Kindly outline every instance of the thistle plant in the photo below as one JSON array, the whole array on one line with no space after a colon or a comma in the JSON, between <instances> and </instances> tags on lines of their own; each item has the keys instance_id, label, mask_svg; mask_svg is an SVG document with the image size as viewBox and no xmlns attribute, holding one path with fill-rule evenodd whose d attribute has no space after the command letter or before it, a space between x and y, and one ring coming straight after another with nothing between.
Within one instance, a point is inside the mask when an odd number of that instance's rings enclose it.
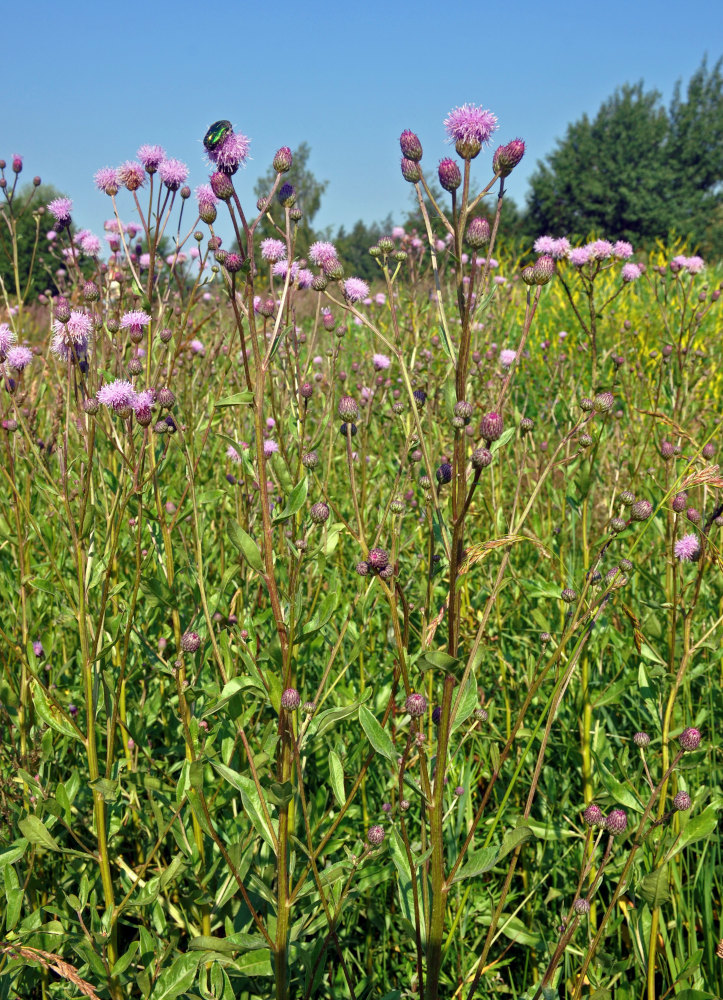
<instances>
[{"instance_id":1,"label":"thistle plant","mask_svg":"<svg viewBox=\"0 0 723 1000\"><path fill-rule=\"evenodd\" d=\"M718 356L715 269L693 256L633 263L627 243L539 238L536 262L522 266L505 241L503 200L526 147L516 137L490 151L498 119L482 106L462 105L444 122L450 145L431 178L420 138L408 129L400 137L402 173L414 190L420 225L394 228L368 249L378 268L374 282L353 275L332 239L320 238L298 253L302 216L289 146L269 153L275 179L257 203L247 203L242 177L251 142L228 119L214 121L202 139L209 180L191 192L187 167L156 144L139 147L136 158L95 173L98 195L111 207L103 240L75 227L72 203L61 195L35 214L37 256L55 282L44 302L32 303L18 267L0 316L2 549L0 587L5 603L0 714L11 737L0 748L1 861L6 900L0 970L17 996L63 997L68 984L90 997L325 997L580 996L585 986L628 997L721 987L712 928L719 779L714 765L720 601L717 533L723 517L715 408ZM15 187L5 184L4 237L13 260Z\"/></svg>"}]
</instances>

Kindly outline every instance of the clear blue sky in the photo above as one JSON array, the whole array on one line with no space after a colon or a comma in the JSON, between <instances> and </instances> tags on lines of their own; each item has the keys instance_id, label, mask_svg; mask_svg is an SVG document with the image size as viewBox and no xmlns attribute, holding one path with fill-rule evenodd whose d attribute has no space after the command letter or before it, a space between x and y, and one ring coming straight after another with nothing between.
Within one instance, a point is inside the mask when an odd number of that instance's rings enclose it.
<instances>
[{"instance_id":1,"label":"clear blue sky","mask_svg":"<svg viewBox=\"0 0 723 1000\"><path fill-rule=\"evenodd\" d=\"M225 117L252 139L251 162L236 182L245 202L251 200L255 179L266 170L277 147L307 141L313 150L309 165L318 178L330 181L316 224L321 226L380 220L391 212L398 220L409 207L409 189L400 176L398 136L405 127L420 134L430 174L447 150L442 121L450 109L468 101L493 110L500 120L499 143L520 136L527 142L526 158L510 179L509 192L523 204L527 177L573 120L596 111L617 86L642 79L668 101L678 77L686 83L707 50L710 66L723 50L723 9L719 0L696 0L688 12L669 0L609 0L605 3L557 2L419 2L307 3L185 2L81 3L40 1L30 7L8 3L3 13L2 102L0 113L0 156L24 155L26 179L37 173L73 199L75 224L101 233L103 220L110 215L110 200L94 189L93 172L134 157L140 143L157 143L189 165L192 187L207 180L200 140L211 121ZM489 157L476 160L477 178L487 180Z\"/></svg>"}]
</instances>

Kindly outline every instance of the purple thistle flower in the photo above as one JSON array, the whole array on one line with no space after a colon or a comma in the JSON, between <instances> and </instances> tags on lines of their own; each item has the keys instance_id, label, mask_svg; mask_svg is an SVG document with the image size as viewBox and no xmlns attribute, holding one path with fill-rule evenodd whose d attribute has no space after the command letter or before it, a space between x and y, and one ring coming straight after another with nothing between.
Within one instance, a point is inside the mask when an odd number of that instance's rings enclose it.
<instances>
[{"instance_id":1,"label":"purple thistle flower","mask_svg":"<svg viewBox=\"0 0 723 1000\"><path fill-rule=\"evenodd\" d=\"M172 158L163 161L158 168L158 172L161 179L167 188L171 191L177 191L185 181L188 175L188 167L184 163L177 159Z\"/></svg>"},{"instance_id":2,"label":"purple thistle flower","mask_svg":"<svg viewBox=\"0 0 723 1000\"><path fill-rule=\"evenodd\" d=\"M145 185L145 171L143 165L135 161L126 161L117 169L117 176L121 184L128 190L132 192Z\"/></svg>"},{"instance_id":3,"label":"purple thistle flower","mask_svg":"<svg viewBox=\"0 0 723 1000\"><path fill-rule=\"evenodd\" d=\"M556 241L552 236L547 235L545 236L541 236L536 239L533 245L533 250L539 254L551 254Z\"/></svg>"},{"instance_id":4,"label":"purple thistle flower","mask_svg":"<svg viewBox=\"0 0 723 1000\"><path fill-rule=\"evenodd\" d=\"M414 718L418 718L422 716L426 713L428 704L425 696L417 693L412 693L407 698L405 704L406 711Z\"/></svg>"},{"instance_id":5,"label":"purple thistle flower","mask_svg":"<svg viewBox=\"0 0 723 1000\"><path fill-rule=\"evenodd\" d=\"M151 323L151 318L148 314L141 310L135 310L124 313L120 321L120 329L127 329L132 333L142 333L143 328Z\"/></svg>"},{"instance_id":6,"label":"purple thistle flower","mask_svg":"<svg viewBox=\"0 0 723 1000\"><path fill-rule=\"evenodd\" d=\"M621 271L622 280L627 283L637 280L642 274L642 270L641 265L633 262L629 262L624 264Z\"/></svg>"},{"instance_id":7,"label":"purple thistle flower","mask_svg":"<svg viewBox=\"0 0 723 1000\"><path fill-rule=\"evenodd\" d=\"M287 255L287 248L285 242L279 239L267 238L262 240L260 245L261 249L261 255L263 259L272 262L277 262L285 259Z\"/></svg>"},{"instance_id":8,"label":"purple thistle flower","mask_svg":"<svg viewBox=\"0 0 723 1000\"><path fill-rule=\"evenodd\" d=\"M45 655L44 649L41 640L34 640L32 644L33 648L34 655L39 658Z\"/></svg>"},{"instance_id":9,"label":"purple thistle flower","mask_svg":"<svg viewBox=\"0 0 723 1000\"><path fill-rule=\"evenodd\" d=\"M611 256L613 252L613 246L608 240L597 240L587 245L588 246L591 258L598 260L604 260Z\"/></svg>"},{"instance_id":10,"label":"purple thistle flower","mask_svg":"<svg viewBox=\"0 0 723 1000\"><path fill-rule=\"evenodd\" d=\"M569 252L568 259L573 266L581 267L589 261L591 254L587 246L582 247L572 248Z\"/></svg>"},{"instance_id":11,"label":"purple thistle flower","mask_svg":"<svg viewBox=\"0 0 723 1000\"><path fill-rule=\"evenodd\" d=\"M24 346L14 346L7 351L6 360L8 366L18 372L22 372L32 360L33 356L32 351L28 348Z\"/></svg>"},{"instance_id":12,"label":"purple thistle flower","mask_svg":"<svg viewBox=\"0 0 723 1000\"><path fill-rule=\"evenodd\" d=\"M613 255L619 259L627 259L633 255L633 247L628 241L618 240L613 246Z\"/></svg>"},{"instance_id":13,"label":"purple thistle flower","mask_svg":"<svg viewBox=\"0 0 723 1000\"><path fill-rule=\"evenodd\" d=\"M498 126L497 117L490 111L471 104L465 104L450 111L444 122L448 137L448 141L456 144L459 155L466 159L470 159L476 156L484 145L489 144L491 136Z\"/></svg>"},{"instance_id":14,"label":"purple thistle flower","mask_svg":"<svg viewBox=\"0 0 723 1000\"><path fill-rule=\"evenodd\" d=\"M697 533L688 533L675 542L674 551L675 557L681 561L696 561L700 553L700 542Z\"/></svg>"},{"instance_id":15,"label":"purple thistle flower","mask_svg":"<svg viewBox=\"0 0 723 1000\"><path fill-rule=\"evenodd\" d=\"M278 443L271 439L266 439L263 444L263 452L266 457L269 457L273 454L279 451Z\"/></svg>"},{"instance_id":16,"label":"purple thistle flower","mask_svg":"<svg viewBox=\"0 0 723 1000\"><path fill-rule=\"evenodd\" d=\"M4 360L7 353L15 343L17 338L15 332L11 329L7 323L0 323L0 363Z\"/></svg>"},{"instance_id":17,"label":"purple thistle flower","mask_svg":"<svg viewBox=\"0 0 723 1000\"><path fill-rule=\"evenodd\" d=\"M166 158L165 150L159 145L155 145L143 144L137 151L137 156L149 174L155 173L158 169L160 165Z\"/></svg>"},{"instance_id":18,"label":"purple thistle flower","mask_svg":"<svg viewBox=\"0 0 723 1000\"><path fill-rule=\"evenodd\" d=\"M291 281L293 282L298 274L299 270L299 265L297 261L293 261L290 268L288 261L284 259L276 262L272 268L272 274L285 279L290 269L291 272Z\"/></svg>"},{"instance_id":19,"label":"purple thistle flower","mask_svg":"<svg viewBox=\"0 0 723 1000\"><path fill-rule=\"evenodd\" d=\"M121 182L120 181L116 169L109 167L99 168L93 177L97 188L104 193L110 196L117 194Z\"/></svg>"},{"instance_id":20,"label":"purple thistle flower","mask_svg":"<svg viewBox=\"0 0 723 1000\"><path fill-rule=\"evenodd\" d=\"M105 385L100 388L97 393L97 398L100 403L118 412L132 407L136 394L132 384L125 380L117 379L112 382Z\"/></svg>"},{"instance_id":21,"label":"purple thistle flower","mask_svg":"<svg viewBox=\"0 0 723 1000\"><path fill-rule=\"evenodd\" d=\"M248 157L250 141L245 135L231 131L218 148L208 153L209 160L222 172L232 173L236 171L238 167L244 165Z\"/></svg>"},{"instance_id":22,"label":"purple thistle flower","mask_svg":"<svg viewBox=\"0 0 723 1000\"><path fill-rule=\"evenodd\" d=\"M549 252L553 258L553 259L558 260L565 258L568 254L570 250L570 244L568 238L562 237L552 241L552 245Z\"/></svg>"},{"instance_id":23,"label":"purple thistle flower","mask_svg":"<svg viewBox=\"0 0 723 1000\"><path fill-rule=\"evenodd\" d=\"M101 249L101 242L99 238L91 232L85 231L80 234L76 237L76 241L85 255L92 257L99 257Z\"/></svg>"},{"instance_id":24,"label":"purple thistle flower","mask_svg":"<svg viewBox=\"0 0 723 1000\"><path fill-rule=\"evenodd\" d=\"M330 262L336 262L338 259L338 254L336 248L332 243L325 241L317 241L311 245L308 252L308 256L312 263L319 267L322 267Z\"/></svg>"},{"instance_id":25,"label":"purple thistle flower","mask_svg":"<svg viewBox=\"0 0 723 1000\"><path fill-rule=\"evenodd\" d=\"M390 357L380 353L375 353L372 357L372 363L375 370L380 371L388 369L391 364Z\"/></svg>"},{"instance_id":26,"label":"purple thistle flower","mask_svg":"<svg viewBox=\"0 0 723 1000\"><path fill-rule=\"evenodd\" d=\"M297 285L299 289L307 289L312 287L314 276L313 272L307 268L301 268L296 276Z\"/></svg>"},{"instance_id":27,"label":"purple thistle flower","mask_svg":"<svg viewBox=\"0 0 723 1000\"><path fill-rule=\"evenodd\" d=\"M210 185L205 184L197 186L195 193L199 208L213 207L217 204L218 200Z\"/></svg>"},{"instance_id":28,"label":"purple thistle flower","mask_svg":"<svg viewBox=\"0 0 723 1000\"><path fill-rule=\"evenodd\" d=\"M699 256L688 257L686 261L686 268L689 274L699 274L706 268L703 259Z\"/></svg>"},{"instance_id":29,"label":"purple thistle flower","mask_svg":"<svg viewBox=\"0 0 723 1000\"><path fill-rule=\"evenodd\" d=\"M72 201L68 198L64 197L60 197L51 201L47 207L56 220L57 225L61 228L67 226L70 222L73 205Z\"/></svg>"},{"instance_id":30,"label":"purple thistle flower","mask_svg":"<svg viewBox=\"0 0 723 1000\"><path fill-rule=\"evenodd\" d=\"M80 310L71 310L69 318L66 323L56 320L53 324L54 337L51 343L51 352L64 361L73 361L82 358L87 352L92 338L93 326L91 317L86 313Z\"/></svg>"},{"instance_id":31,"label":"purple thistle flower","mask_svg":"<svg viewBox=\"0 0 723 1000\"><path fill-rule=\"evenodd\" d=\"M347 301L351 303L361 301L369 296L369 287L367 283L361 279L354 277L350 277L344 283L344 290Z\"/></svg>"}]
</instances>

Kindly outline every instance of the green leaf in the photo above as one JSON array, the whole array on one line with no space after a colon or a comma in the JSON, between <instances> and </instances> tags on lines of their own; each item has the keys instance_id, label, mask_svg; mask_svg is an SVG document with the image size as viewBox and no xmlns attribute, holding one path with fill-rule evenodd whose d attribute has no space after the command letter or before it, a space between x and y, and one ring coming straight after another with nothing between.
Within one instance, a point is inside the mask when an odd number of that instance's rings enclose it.
<instances>
[{"instance_id":1,"label":"green leaf","mask_svg":"<svg viewBox=\"0 0 723 1000\"><path fill-rule=\"evenodd\" d=\"M241 956L235 961L234 966L237 970L248 976L271 976L274 974L271 962L271 954L269 949L258 949L247 953Z\"/></svg>"},{"instance_id":2,"label":"green leaf","mask_svg":"<svg viewBox=\"0 0 723 1000\"><path fill-rule=\"evenodd\" d=\"M240 792L244 809L258 832L271 848L275 851L274 839L265 819L257 789L252 779L235 771L218 761L212 759L211 763L215 770L227 781Z\"/></svg>"},{"instance_id":3,"label":"green leaf","mask_svg":"<svg viewBox=\"0 0 723 1000\"><path fill-rule=\"evenodd\" d=\"M95 791L99 793L105 802L112 802L117 799L119 791L119 784L118 780L112 780L104 778L99 778L89 782L89 786Z\"/></svg>"},{"instance_id":4,"label":"green leaf","mask_svg":"<svg viewBox=\"0 0 723 1000\"><path fill-rule=\"evenodd\" d=\"M363 704L359 709L359 721L369 741L374 749L392 762L396 761L396 756L391 738L379 723L375 717Z\"/></svg>"},{"instance_id":5,"label":"green leaf","mask_svg":"<svg viewBox=\"0 0 723 1000\"><path fill-rule=\"evenodd\" d=\"M313 617L303 626L301 634L302 638L307 638L317 632L327 624L331 617L339 601L340 591L336 578L329 579L329 591L321 603Z\"/></svg>"},{"instance_id":6,"label":"green leaf","mask_svg":"<svg viewBox=\"0 0 723 1000\"><path fill-rule=\"evenodd\" d=\"M499 861L512 851L519 845L525 842L533 836L533 832L530 826L526 824L522 824L509 832L504 838L502 845L499 851Z\"/></svg>"},{"instance_id":7,"label":"green leaf","mask_svg":"<svg viewBox=\"0 0 723 1000\"><path fill-rule=\"evenodd\" d=\"M32 698L35 709L39 717L49 726L56 731L77 740L82 742L83 738L78 729L70 722L62 711L49 703L42 687L35 681L32 685Z\"/></svg>"},{"instance_id":8,"label":"green leaf","mask_svg":"<svg viewBox=\"0 0 723 1000\"><path fill-rule=\"evenodd\" d=\"M275 513L273 519L274 523L280 523L294 516L302 507L306 502L308 491L308 477L304 477L293 489L289 495L284 509L277 514Z\"/></svg>"},{"instance_id":9,"label":"green leaf","mask_svg":"<svg viewBox=\"0 0 723 1000\"><path fill-rule=\"evenodd\" d=\"M162 972L151 995L150 1000L175 1000L191 986L195 978L196 970L200 960L199 954L186 953L177 957L171 966Z\"/></svg>"},{"instance_id":10,"label":"green leaf","mask_svg":"<svg viewBox=\"0 0 723 1000\"><path fill-rule=\"evenodd\" d=\"M328 757L330 776L330 781L333 792L338 804L342 807L346 800L344 785L344 776L343 767L340 759L335 751L330 750Z\"/></svg>"},{"instance_id":11,"label":"green leaf","mask_svg":"<svg viewBox=\"0 0 723 1000\"><path fill-rule=\"evenodd\" d=\"M480 875L492 869L496 863L498 858L498 852L497 848L491 847L485 847L472 854L467 862L457 873L453 881L455 882Z\"/></svg>"},{"instance_id":12,"label":"green leaf","mask_svg":"<svg viewBox=\"0 0 723 1000\"><path fill-rule=\"evenodd\" d=\"M133 941L129 946L127 950L115 963L111 971L111 974L114 978L120 976L128 967L133 959L138 947L138 941Z\"/></svg>"},{"instance_id":13,"label":"green leaf","mask_svg":"<svg viewBox=\"0 0 723 1000\"><path fill-rule=\"evenodd\" d=\"M690 818L682 832L681 836L666 860L668 860L688 845L700 839L707 839L712 835L718 824L718 810L716 806L711 804L701 813Z\"/></svg>"},{"instance_id":14,"label":"green leaf","mask_svg":"<svg viewBox=\"0 0 723 1000\"><path fill-rule=\"evenodd\" d=\"M417 659L417 664L421 672L425 672L431 669L439 670L447 674L451 674L455 676L461 676L465 666L461 664L459 659L450 655L443 651L426 651Z\"/></svg>"},{"instance_id":15,"label":"green leaf","mask_svg":"<svg viewBox=\"0 0 723 1000\"><path fill-rule=\"evenodd\" d=\"M332 728L337 722L356 714L360 706L361 701L355 701L352 704L333 709L328 709L322 712L313 719L307 731L307 739L313 735L319 738ZM371 689L368 689L368 695L371 695Z\"/></svg>"},{"instance_id":16,"label":"green leaf","mask_svg":"<svg viewBox=\"0 0 723 1000\"><path fill-rule=\"evenodd\" d=\"M670 897L668 865L664 864L658 868L644 876L638 886L638 892L645 902L652 908L660 907L664 903L668 901Z\"/></svg>"},{"instance_id":17,"label":"green leaf","mask_svg":"<svg viewBox=\"0 0 723 1000\"><path fill-rule=\"evenodd\" d=\"M224 407L253 404L254 398L253 392L249 391L243 391L216 401L214 405L216 409Z\"/></svg>"},{"instance_id":18,"label":"green leaf","mask_svg":"<svg viewBox=\"0 0 723 1000\"><path fill-rule=\"evenodd\" d=\"M265 568L260 551L256 543L240 526L237 522L233 521L229 525L229 538L242 555L251 568L260 574L265 575Z\"/></svg>"},{"instance_id":19,"label":"green leaf","mask_svg":"<svg viewBox=\"0 0 723 1000\"><path fill-rule=\"evenodd\" d=\"M30 843L55 851L61 851L61 847L55 839L49 832L39 817L31 814L24 817L18 821L18 826L23 835Z\"/></svg>"}]
</instances>

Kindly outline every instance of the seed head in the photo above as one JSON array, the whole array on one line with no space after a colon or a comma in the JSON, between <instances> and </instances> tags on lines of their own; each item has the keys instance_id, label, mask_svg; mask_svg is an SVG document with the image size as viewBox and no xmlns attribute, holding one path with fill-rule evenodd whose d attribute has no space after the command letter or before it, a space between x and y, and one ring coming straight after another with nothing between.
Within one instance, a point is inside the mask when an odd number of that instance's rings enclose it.
<instances>
[{"instance_id":1,"label":"seed head","mask_svg":"<svg viewBox=\"0 0 723 1000\"><path fill-rule=\"evenodd\" d=\"M663 439L660 444L660 449L661 457L666 461L670 459L674 456L674 446L669 440Z\"/></svg>"},{"instance_id":2,"label":"seed head","mask_svg":"<svg viewBox=\"0 0 723 1000\"><path fill-rule=\"evenodd\" d=\"M328 505L324 501L319 501L312 506L310 510L310 520L315 524L323 524L328 520L330 513Z\"/></svg>"},{"instance_id":3,"label":"seed head","mask_svg":"<svg viewBox=\"0 0 723 1000\"><path fill-rule=\"evenodd\" d=\"M498 440L501 436L503 432L504 426L502 415L495 412L486 413L482 419L480 427L480 431L483 438L489 443Z\"/></svg>"},{"instance_id":4,"label":"seed head","mask_svg":"<svg viewBox=\"0 0 723 1000\"><path fill-rule=\"evenodd\" d=\"M615 517L610 520L610 530L615 533L619 533L626 529L627 523L624 518Z\"/></svg>"},{"instance_id":5,"label":"seed head","mask_svg":"<svg viewBox=\"0 0 723 1000\"><path fill-rule=\"evenodd\" d=\"M475 250L480 249L489 243L490 237L490 227L487 219L480 217L475 217L469 223L465 235L465 241L470 248Z\"/></svg>"},{"instance_id":6,"label":"seed head","mask_svg":"<svg viewBox=\"0 0 723 1000\"><path fill-rule=\"evenodd\" d=\"M424 715L427 710L427 699L422 694L412 693L407 698L405 704L406 710L411 717L418 718Z\"/></svg>"},{"instance_id":7,"label":"seed head","mask_svg":"<svg viewBox=\"0 0 723 1000\"><path fill-rule=\"evenodd\" d=\"M686 508L688 497L686 493L678 493L673 499L671 505L674 512L679 513L683 512Z\"/></svg>"},{"instance_id":8,"label":"seed head","mask_svg":"<svg viewBox=\"0 0 723 1000\"><path fill-rule=\"evenodd\" d=\"M594 410L599 413L606 413L612 410L615 401L612 393L607 391L599 393L594 397L593 404Z\"/></svg>"},{"instance_id":9,"label":"seed head","mask_svg":"<svg viewBox=\"0 0 723 1000\"><path fill-rule=\"evenodd\" d=\"M437 480L440 485L448 484L452 478L452 467L450 463L444 462L437 469L435 475Z\"/></svg>"},{"instance_id":10,"label":"seed head","mask_svg":"<svg viewBox=\"0 0 723 1000\"><path fill-rule=\"evenodd\" d=\"M542 632L540 635L540 639L541 643L546 644L551 641L552 637L549 632Z\"/></svg>"},{"instance_id":11,"label":"seed head","mask_svg":"<svg viewBox=\"0 0 723 1000\"><path fill-rule=\"evenodd\" d=\"M467 423L468 423L474 411L473 405L469 402L465 401L458 401L454 407L454 415L463 419Z\"/></svg>"},{"instance_id":12,"label":"seed head","mask_svg":"<svg viewBox=\"0 0 723 1000\"><path fill-rule=\"evenodd\" d=\"M530 433L534 428L534 422L531 418L523 417L520 421L520 429L522 433Z\"/></svg>"},{"instance_id":13,"label":"seed head","mask_svg":"<svg viewBox=\"0 0 723 1000\"><path fill-rule=\"evenodd\" d=\"M427 398L427 394L423 389L418 389L413 391L413 396L416 402L418 410L420 409L425 405Z\"/></svg>"},{"instance_id":14,"label":"seed head","mask_svg":"<svg viewBox=\"0 0 723 1000\"><path fill-rule=\"evenodd\" d=\"M625 506L632 506L635 502L635 494L631 491L623 491L619 496L619 501Z\"/></svg>"},{"instance_id":15,"label":"seed head","mask_svg":"<svg viewBox=\"0 0 723 1000\"><path fill-rule=\"evenodd\" d=\"M562 590L560 597L561 596L562 601L568 604L573 604L577 599L577 594L575 590L571 588L566 588Z\"/></svg>"},{"instance_id":16,"label":"seed head","mask_svg":"<svg viewBox=\"0 0 723 1000\"><path fill-rule=\"evenodd\" d=\"M487 448L478 448L473 451L471 458L471 464L474 469L481 469L489 466L492 460L492 454Z\"/></svg>"},{"instance_id":17,"label":"seed head","mask_svg":"<svg viewBox=\"0 0 723 1000\"><path fill-rule=\"evenodd\" d=\"M318 455L315 451L311 451L302 455L302 465L308 470L312 470L317 467L319 460Z\"/></svg>"},{"instance_id":18,"label":"seed head","mask_svg":"<svg viewBox=\"0 0 723 1000\"><path fill-rule=\"evenodd\" d=\"M699 729L688 727L679 735L678 740L680 747L686 752L695 750L700 746L701 736Z\"/></svg>"},{"instance_id":19,"label":"seed head","mask_svg":"<svg viewBox=\"0 0 723 1000\"><path fill-rule=\"evenodd\" d=\"M590 804L585 810L583 814L583 819L587 826L600 826L604 821L604 816L601 809L596 804Z\"/></svg>"},{"instance_id":20,"label":"seed head","mask_svg":"<svg viewBox=\"0 0 723 1000\"><path fill-rule=\"evenodd\" d=\"M367 839L370 845L374 847L377 847L381 845L385 837L385 832L383 826L379 825L372 825L367 832Z\"/></svg>"},{"instance_id":21,"label":"seed head","mask_svg":"<svg viewBox=\"0 0 723 1000\"><path fill-rule=\"evenodd\" d=\"M575 900L573 906L574 912L579 915L587 915L590 911L590 904L588 900L583 898L579 898Z\"/></svg>"},{"instance_id":22,"label":"seed head","mask_svg":"<svg viewBox=\"0 0 723 1000\"><path fill-rule=\"evenodd\" d=\"M298 691L294 688L286 688L281 695L281 707L288 711L294 711L298 709L300 704L300 697Z\"/></svg>"},{"instance_id":23,"label":"seed head","mask_svg":"<svg viewBox=\"0 0 723 1000\"><path fill-rule=\"evenodd\" d=\"M701 519L701 514L697 509L693 507L689 507L686 511L686 517L688 521L694 524L700 523Z\"/></svg>"},{"instance_id":24,"label":"seed head","mask_svg":"<svg viewBox=\"0 0 723 1000\"><path fill-rule=\"evenodd\" d=\"M692 804L692 799L688 792L680 790L675 796L673 800L674 808L679 811L685 811L691 808Z\"/></svg>"},{"instance_id":25,"label":"seed head","mask_svg":"<svg viewBox=\"0 0 723 1000\"><path fill-rule=\"evenodd\" d=\"M646 732L640 731L633 734L633 742L638 748L644 749L650 744L651 740L650 736Z\"/></svg>"},{"instance_id":26,"label":"seed head","mask_svg":"<svg viewBox=\"0 0 723 1000\"><path fill-rule=\"evenodd\" d=\"M367 561L370 569L376 572L379 572L387 566L389 561L389 557L387 551L381 548L374 548L370 550Z\"/></svg>"},{"instance_id":27,"label":"seed head","mask_svg":"<svg viewBox=\"0 0 723 1000\"><path fill-rule=\"evenodd\" d=\"M313 394L314 388L312 383L306 382L300 386L299 393L302 399L307 400L311 398Z\"/></svg>"},{"instance_id":28,"label":"seed head","mask_svg":"<svg viewBox=\"0 0 723 1000\"><path fill-rule=\"evenodd\" d=\"M630 510L631 519L635 521L643 521L650 517L653 511L653 506L648 500L640 500L633 504Z\"/></svg>"},{"instance_id":29,"label":"seed head","mask_svg":"<svg viewBox=\"0 0 723 1000\"><path fill-rule=\"evenodd\" d=\"M582 397L579 404L581 409L585 412L591 412L594 408L594 401L587 397Z\"/></svg>"},{"instance_id":30,"label":"seed head","mask_svg":"<svg viewBox=\"0 0 723 1000\"><path fill-rule=\"evenodd\" d=\"M185 632L181 638L181 648L184 652L188 652L192 653L197 651L199 649L201 642L200 636L195 632Z\"/></svg>"},{"instance_id":31,"label":"seed head","mask_svg":"<svg viewBox=\"0 0 723 1000\"><path fill-rule=\"evenodd\" d=\"M621 809L613 809L608 815L605 821L606 829L614 836L624 834L627 828L627 815L625 811Z\"/></svg>"},{"instance_id":32,"label":"seed head","mask_svg":"<svg viewBox=\"0 0 723 1000\"><path fill-rule=\"evenodd\" d=\"M359 561L361 562L357 563L355 569L358 575L365 577L369 575L370 569L368 562L364 561Z\"/></svg>"},{"instance_id":33,"label":"seed head","mask_svg":"<svg viewBox=\"0 0 723 1000\"><path fill-rule=\"evenodd\" d=\"M343 421L352 422L359 416L359 407L357 402L352 396L343 396L340 400L338 407L338 411L339 415Z\"/></svg>"}]
</instances>

